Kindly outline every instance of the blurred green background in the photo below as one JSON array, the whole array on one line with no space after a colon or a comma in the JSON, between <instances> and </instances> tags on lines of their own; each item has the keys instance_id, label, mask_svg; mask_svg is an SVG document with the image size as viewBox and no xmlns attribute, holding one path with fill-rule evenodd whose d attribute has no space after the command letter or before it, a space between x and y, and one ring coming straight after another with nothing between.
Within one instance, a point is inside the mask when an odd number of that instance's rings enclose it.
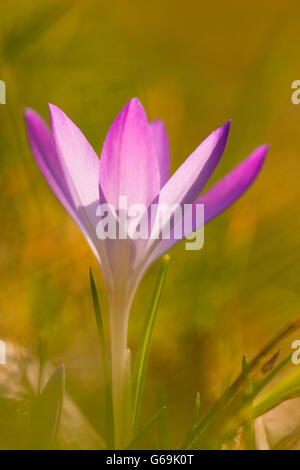
<instances>
[{"instance_id":1,"label":"blurred green background","mask_svg":"<svg viewBox=\"0 0 300 470\"><path fill-rule=\"evenodd\" d=\"M151 120L158 117L164 120L169 132L173 172L210 132L232 118L232 127L227 148L210 184L215 182L259 145L270 142L271 147L267 162L257 182L237 204L206 227L204 250L197 252L185 251L183 242L171 251L171 265L155 331L145 395L143 420L149 419L160 402L169 402L169 432L164 432L165 446L180 436L193 407L196 392L200 391L204 409L210 405L240 370L242 352L252 356L282 325L299 314L300 219L299 214L300 107L291 103L291 83L300 77L298 41L300 6L298 2L266 1L238 2L178 0L126 1L11 0L0 5L0 79L7 83L7 105L0 105L0 224L0 338L22 346L36 356L40 337L47 358L55 364L65 363L67 390L97 431L104 433L104 403L100 353L89 287L88 270L92 266L98 284L103 310L107 315L107 300L100 270L82 235L52 194L36 166L26 140L23 118L23 107L32 107L48 120L47 102L60 106L82 130L98 153L112 120L131 97L139 96ZM129 343L134 355L145 313L151 298L160 262L148 272L136 296L131 317Z\"/></svg>"}]
</instances>

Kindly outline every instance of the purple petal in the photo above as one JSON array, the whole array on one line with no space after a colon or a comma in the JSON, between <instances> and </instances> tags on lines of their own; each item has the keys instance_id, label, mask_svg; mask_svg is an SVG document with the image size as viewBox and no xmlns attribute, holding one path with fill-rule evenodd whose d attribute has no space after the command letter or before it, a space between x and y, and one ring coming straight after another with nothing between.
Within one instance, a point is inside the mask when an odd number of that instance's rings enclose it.
<instances>
[{"instance_id":1,"label":"purple petal","mask_svg":"<svg viewBox=\"0 0 300 470\"><path fill-rule=\"evenodd\" d=\"M94 203L99 200L98 194L99 160L97 155L82 133L74 123L66 116L64 112L57 107L51 104L49 105L53 138L57 148L60 162L64 172L69 190L75 203L76 207L86 207Z\"/></svg>"},{"instance_id":2,"label":"purple petal","mask_svg":"<svg viewBox=\"0 0 300 470\"><path fill-rule=\"evenodd\" d=\"M160 204L178 204L193 203L208 181L216 167L224 151L226 144L230 127L230 120L227 123L215 131L201 143L199 147L192 153L169 180L161 190L159 200Z\"/></svg>"},{"instance_id":3,"label":"purple petal","mask_svg":"<svg viewBox=\"0 0 300 470\"><path fill-rule=\"evenodd\" d=\"M73 201L66 183L65 176L61 166L53 139L48 127L41 117L37 113L30 109L25 109L25 119L29 143L34 157L43 175L51 188L57 197L71 216L77 219L76 210Z\"/></svg>"},{"instance_id":4,"label":"purple petal","mask_svg":"<svg viewBox=\"0 0 300 470\"><path fill-rule=\"evenodd\" d=\"M208 191L198 198L192 207L193 215L193 232L200 228L200 226L195 225L195 208L197 204L204 204L204 220L206 224L226 209L238 199L239 199L254 181L258 175L264 163L268 149L268 145L263 145L255 150L255 151ZM178 242L181 241L171 237L169 240L161 240L158 245L154 250L148 263L150 265ZM190 212L187 212L186 217L192 216ZM184 223L181 219L178 223ZM190 235L187 232L186 236Z\"/></svg>"},{"instance_id":5,"label":"purple petal","mask_svg":"<svg viewBox=\"0 0 300 470\"><path fill-rule=\"evenodd\" d=\"M37 113L30 109L25 109L25 119L29 143L33 154L40 170L54 193L67 211L80 228L84 234L99 262L100 262L99 254L95 247L96 243L94 231L90 229L89 225L82 215L81 204L77 195L73 198L74 190L74 186L66 169L63 165L63 160L57 149L56 145L47 125ZM95 193L97 197L97 177L96 180L96 189ZM98 166L95 173L98 174Z\"/></svg>"},{"instance_id":6,"label":"purple petal","mask_svg":"<svg viewBox=\"0 0 300 470\"><path fill-rule=\"evenodd\" d=\"M160 175L160 186L161 188L165 185L169 178L170 168L170 157L169 144L167 132L165 126L163 122L159 120L156 120L149 123L151 135L155 148L158 160Z\"/></svg>"},{"instance_id":7,"label":"purple petal","mask_svg":"<svg viewBox=\"0 0 300 470\"><path fill-rule=\"evenodd\" d=\"M158 194L160 187L160 179L158 163L154 146L151 137L146 115L144 110L138 99L134 98L126 105L117 117L109 130L103 146L100 162L100 201L104 200L118 208L119 204L119 196L127 196L128 206L137 203L141 203L148 207L153 200Z\"/></svg>"},{"instance_id":8,"label":"purple petal","mask_svg":"<svg viewBox=\"0 0 300 470\"><path fill-rule=\"evenodd\" d=\"M267 144L259 147L248 157L235 168L220 181L198 199L196 203L205 204L205 223L213 219L226 209L244 193L254 181L262 167L265 160L268 149Z\"/></svg>"}]
</instances>

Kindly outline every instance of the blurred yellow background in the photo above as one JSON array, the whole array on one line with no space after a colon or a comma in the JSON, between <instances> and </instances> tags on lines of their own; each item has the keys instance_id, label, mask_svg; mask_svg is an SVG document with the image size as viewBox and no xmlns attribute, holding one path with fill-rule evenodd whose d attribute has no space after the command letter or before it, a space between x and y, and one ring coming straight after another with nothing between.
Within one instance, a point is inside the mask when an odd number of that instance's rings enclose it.
<instances>
[{"instance_id":1,"label":"blurred yellow background","mask_svg":"<svg viewBox=\"0 0 300 470\"><path fill-rule=\"evenodd\" d=\"M183 242L171 251L171 264L155 331L144 400L144 421L151 416L161 401L170 403L170 437L177 437L192 409L196 393L200 391L204 409L211 404L240 369L242 353L251 356L287 321L299 314L300 219L299 214L300 107L291 103L292 81L300 79L299 30L300 2L266 1L238 2L178 0L126 1L11 0L0 5L0 79L6 82L7 104L0 106L0 228L0 338L23 346L36 356L38 339L42 338L47 358L55 364L66 363L67 390L99 432L103 432L104 412L101 360L89 287L88 270L91 265L98 284L103 310L107 315L107 300L100 270L82 235L51 192L36 166L27 143L23 119L23 107L32 107L48 120L47 102L58 104L81 129L99 154L112 120L131 97L139 96L151 120L158 117L165 121L169 133L171 152L171 170L175 170L212 130L232 119L232 127L226 151L210 184L215 182L259 145L268 142L271 146L266 165L252 189L229 210L206 227L204 250L197 252L185 251ZM158 270L159 261L147 274L136 296L131 317L129 342L134 354L145 312L150 301Z\"/></svg>"}]
</instances>

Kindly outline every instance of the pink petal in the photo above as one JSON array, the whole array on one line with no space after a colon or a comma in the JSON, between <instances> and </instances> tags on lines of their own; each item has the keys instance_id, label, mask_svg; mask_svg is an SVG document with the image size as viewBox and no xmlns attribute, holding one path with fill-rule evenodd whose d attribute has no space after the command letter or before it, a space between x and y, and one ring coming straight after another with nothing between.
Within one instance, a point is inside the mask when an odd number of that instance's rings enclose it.
<instances>
[{"instance_id":1,"label":"pink petal","mask_svg":"<svg viewBox=\"0 0 300 470\"><path fill-rule=\"evenodd\" d=\"M204 204L204 219L206 223L213 219L226 209L244 194L244 193L254 181L258 175L264 163L268 149L268 145L263 145L255 150L255 151L208 191L198 198L192 207L193 212L195 215L195 208L197 204ZM148 266L161 256L180 240L174 239L168 240L161 240L158 245L154 250L149 261ZM200 228L194 224L193 228L193 232ZM197 219L193 216L193 223ZM188 211L187 216L192 215ZM177 223L183 223L182 220Z\"/></svg>"},{"instance_id":2,"label":"pink petal","mask_svg":"<svg viewBox=\"0 0 300 470\"><path fill-rule=\"evenodd\" d=\"M47 125L39 115L32 110L26 108L25 113L25 118L29 143L33 154L40 170L54 193L67 211L83 232L93 251L99 262L100 262L99 254L95 247L97 241L95 240L94 231L90 229L89 225L84 219L87 217L82 217L81 203L77 194L74 195L74 187L60 154L58 153L56 145ZM97 196L97 182L95 195Z\"/></svg>"},{"instance_id":3,"label":"pink petal","mask_svg":"<svg viewBox=\"0 0 300 470\"><path fill-rule=\"evenodd\" d=\"M262 145L255 150L255 151L236 167L220 181L200 197L195 203L205 204L205 223L213 219L226 209L244 193L254 181L260 171L265 160L268 149L268 145Z\"/></svg>"},{"instance_id":4,"label":"pink petal","mask_svg":"<svg viewBox=\"0 0 300 470\"><path fill-rule=\"evenodd\" d=\"M160 186L160 179L158 163L145 112L141 104L135 97L126 105L117 117L110 128L104 143L100 163L100 200L113 204L116 209L119 205L119 196L127 196L128 206L137 203L143 203L147 208L158 194Z\"/></svg>"},{"instance_id":5,"label":"pink petal","mask_svg":"<svg viewBox=\"0 0 300 470\"><path fill-rule=\"evenodd\" d=\"M49 105L53 138L57 148L61 165L63 169L70 192L77 207L86 207L91 204L99 201L98 192L99 164L99 160L97 155L78 127L66 116L64 112L57 107L51 104Z\"/></svg>"},{"instance_id":6,"label":"pink petal","mask_svg":"<svg viewBox=\"0 0 300 470\"><path fill-rule=\"evenodd\" d=\"M42 173L52 190L68 212L75 220L77 217L76 210L66 182L64 173L62 169L53 139L48 127L41 117L37 113L30 109L25 109L25 119L29 143L34 157Z\"/></svg>"},{"instance_id":7,"label":"pink petal","mask_svg":"<svg viewBox=\"0 0 300 470\"><path fill-rule=\"evenodd\" d=\"M156 120L149 123L151 135L155 148L158 160L160 175L160 186L161 188L165 185L169 178L170 168L170 157L169 144L167 132L165 126L163 122L159 120Z\"/></svg>"},{"instance_id":8,"label":"pink petal","mask_svg":"<svg viewBox=\"0 0 300 470\"><path fill-rule=\"evenodd\" d=\"M64 112L57 107L51 104L49 105L53 138L58 152L60 162L65 175L67 185L80 218L86 229L94 245L99 247L99 241L96 236L96 226L99 219L96 215L96 211L99 204L99 195L98 191L99 175L99 160L97 155L78 127L66 116Z\"/></svg>"},{"instance_id":9,"label":"pink petal","mask_svg":"<svg viewBox=\"0 0 300 470\"><path fill-rule=\"evenodd\" d=\"M200 144L200 145L186 160L169 180L161 190L159 200L160 204L176 204L193 203L208 181L216 167L224 151L226 144L230 127L230 120L224 125L216 130Z\"/></svg>"}]
</instances>

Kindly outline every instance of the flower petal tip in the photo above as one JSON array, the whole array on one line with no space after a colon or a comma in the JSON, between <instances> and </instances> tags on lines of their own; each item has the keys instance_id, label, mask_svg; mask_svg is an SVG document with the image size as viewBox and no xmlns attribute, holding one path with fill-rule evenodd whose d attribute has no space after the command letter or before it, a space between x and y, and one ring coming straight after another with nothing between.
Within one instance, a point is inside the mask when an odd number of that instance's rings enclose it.
<instances>
[{"instance_id":1,"label":"flower petal tip","mask_svg":"<svg viewBox=\"0 0 300 470\"><path fill-rule=\"evenodd\" d=\"M118 116L116 117L115 122L117 122L119 118L122 118L132 120L133 124L137 119L147 119L145 110L142 104L138 98L134 97L135 98L130 99L120 112Z\"/></svg>"},{"instance_id":2,"label":"flower petal tip","mask_svg":"<svg viewBox=\"0 0 300 470\"><path fill-rule=\"evenodd\" d=\"M69 119L68 117L63 110L56 105L51 103L48 103L48 105L50 116L51 128L55 119Z\"/></svg>"},{"instance_id":3,"label":"flower petal tip","mask_svg":"<svg viewBox=\"0 0 300 470\"><path fill-rule=\"evenodd\" d=\"M43 134L46 127L46 124L39 114L34 110L28 107L24 109L24 118L27 135L30 144L32 143L32 139L34 139L35 140L38 134Z\"/></svg>"},{"instance_id":4,"label":"flower petal tip","mask_svg":"<svg viewBox=\"0 0 300 470\"><path fill-rule=\"evenodd\" d=\"M38 113L31 108L27 107L25 108L24 109L24 114L25 122L27 123L33 119L37 118L39 117Z\"/></svg>"},{"instance_id":5,"label":"flower petal tip","mask_svg":"<svg viewBox=\"0 0 300 470\"><path fill-rule=\"evenodd\" d=\"M232 120L231 119L227 121L223 126L224 129L228 134L231 127Z\"/></svg>"},{"instance_id":6,"label":"flower petal tip","mask_svg":"<svg viewBox=\"0 0 300 470\"><path fill-rule=\"evenodd\" d=\"M51 103L48 103L48 107L50 112L52 111L50 110L57 108L57 106Z\"/></svg>"},{"instance_id":7,"label":"flower petal tip","mask_svg":"<svg viewBox=\"0 0 300 470\"><path fill-rule=\"evenodd\" d=\"M229 132L231 127L231 120L228 120L227 122L215 130L212 134L218 136L218 138L226 144L228 137Z\"/></svg>"},{"instance_id":8,"label":"flower petal tip","mask_svg":"<svg viewBox=\"0 0 300 470\"><path fill-rule=\"evenodd\" d=\"M164 121L160 119L157 118L155 119L151 121L150 120L150 125L157 127L161 127L165 128L166 127Z\"/></svg>"},{"instance_id":9,"label":"flower petal tip","mask_svg":"<svg viewBox=\"0 0 300 470\"><path fill-rule=\"evenodd\" d=\"M65 113L57 106L51 103L48 103L49 113L50 113L50 117L54 115L62 114L64 115Z\"/></svg>"},{"instance_id":10,"label":"flower petal tip","mask_svg":"<svg viewBox=\"0 0 300 470\"><path fill-rule=\"evenodd\" d=\"M258 169L259 170L265 162L268 151L270 146L266 144L259 146L249 157L248 156L249 160L255 160L257 161Z\"/></svg>"},{"instance_id":11,"label":"flower petal tip","mask_svg":"<svg viewBox=\"0 0 300 470\"><path fill-rule=\"evenodd\" d=\"M48 104L49 111L50 117L50 121L52 132L53 132L55 124L55 122L59 122L61 117L62 118L65 117L65 114L60 108L53 104L49 103Z\"/></svg>"},{"instance_id":12,"label":"flower petal tip","mask_svg":"<svg viewBox=\"0 0 300 470\"><path fill-rule=\"evenodd\" d=\"M144 108L141 102L137 97L132 97L134 98L131 98L125 107L131 110L133 110L140 109L144 111Z\"/></svg>"},{"instance_id":13,"label":"flower petal tip","mask_svg":"<svg viewBox=\"0 0 300 470\"><path fill-rule=\"evenodd\" d=\"M27 107L25 108L24 109L24 114L25 116L30 114L33 110L31 108Z\"/></svg>"}]
</instances>

